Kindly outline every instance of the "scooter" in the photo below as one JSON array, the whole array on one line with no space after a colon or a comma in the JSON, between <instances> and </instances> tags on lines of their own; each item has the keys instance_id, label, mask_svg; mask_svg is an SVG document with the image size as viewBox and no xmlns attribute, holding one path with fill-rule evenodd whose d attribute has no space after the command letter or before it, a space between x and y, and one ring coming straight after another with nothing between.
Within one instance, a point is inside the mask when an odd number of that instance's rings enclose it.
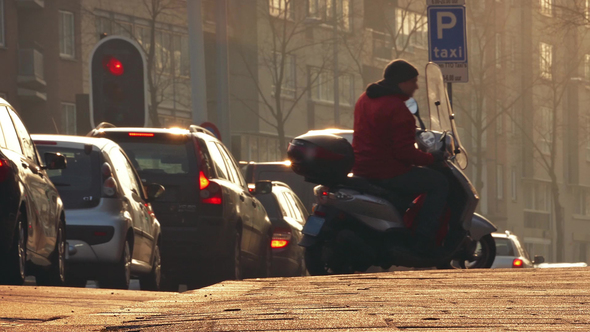
<instances>
[{"instance_id":1,"label":"scooter","mask_svg":"<svg viewBox=\"0 0 590 332\"><path fill-rule=\"evenodd\" d=\"M443 162L431 167L445 174L450 183L454 202L443 215L437 241L441 254L429 256L418 255L411 250L415 218L425 196L407 197L386 190L365 179L350 174L354 161L354 154L351 144L341 136L325 133L306 134L293 139L288 148L288 155L294 172L305 177L305 181L320 184L313 189L317 203L302 231L304 235L299 245L305 247L305 263L310 274L315 275L363 272L373 265L386 269L392 266L452 268L488 268L492 266L496 251L495 242L491 235L497 228L489 221L475 212L479 199L477 192L463 171L468 166L468 156L460 140L440 68L434 62L426 65L426 81L430 118L428 130L421 118L417 102L411 98L405 104L418 119L421 127L416 129L416 145L424 151L444 150L449 157ZM464 231L461 236L450 249L443 245L448 231L451 208L454 216Z\"/></svg>"}]
</instances>

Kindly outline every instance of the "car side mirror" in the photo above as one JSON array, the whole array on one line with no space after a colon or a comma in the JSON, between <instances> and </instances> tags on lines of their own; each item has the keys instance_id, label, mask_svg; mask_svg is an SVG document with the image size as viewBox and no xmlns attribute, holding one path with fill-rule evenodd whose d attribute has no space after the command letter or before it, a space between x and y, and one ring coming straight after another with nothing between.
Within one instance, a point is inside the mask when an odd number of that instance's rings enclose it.
<instances>
[{"instance_id":1,"label":"car side mirror","mask_svg":"<svg viewBox=\"0 0 590 332\"><path fill-rule=\"evenodd\" d=\"M165 191L165 187L159 184L155 183L152 183L144 185L147 194L148 200L152 201L160 197Z\"/></svg>"},{"instance_id":2,"label":"car side mirror","mask_svg":"<svg viewBox=\"0 0 590 332\"><path fill-rule=\"evenodd\" d=\"M545 260L543 256L535 255L533 260L533 264L540 264L545 262Z\"/></svg>"},{"instance_id":3,"label":"car side mirror","mask_svg":"<svg viewBox=\"0 0 590 332\"><path fill-rule=\"evenodd\" d=\"M254 193L258 195L264 194L268 194L272 192L272 181L257 181L255 185L255 189Z\"/></svg>"},{"instance_id":4,"label":"car side mirror","mask_svg":"<svg viewBox=\"0 0 590 332\"><path fill-rule=\"evenodd\" d=\"M67 166L67 161L65 157L60 153L52 153L48 152L44 154L45 165L45 169L53 170L58 169L65 169Z\"/></svg>"}]
</instances>

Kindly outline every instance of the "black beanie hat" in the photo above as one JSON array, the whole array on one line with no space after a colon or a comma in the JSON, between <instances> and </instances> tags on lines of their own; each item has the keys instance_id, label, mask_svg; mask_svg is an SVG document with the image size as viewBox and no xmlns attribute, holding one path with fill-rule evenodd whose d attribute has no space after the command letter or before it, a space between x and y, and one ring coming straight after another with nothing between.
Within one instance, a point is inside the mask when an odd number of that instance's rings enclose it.
<instances>
[{"instance_id":1,"label":"black beanie hat","mask_svg":"<svg viewBox=\"0 0 590 332\"><path fill-rule=\"evenodd\" d=\"M418 71L413 65L408 62L404 60L394 60L385 67L384 73L384 79L389 81L393 83L399 83L407 81L416 77L420 74Z\"/></svg>"}]
</instances>

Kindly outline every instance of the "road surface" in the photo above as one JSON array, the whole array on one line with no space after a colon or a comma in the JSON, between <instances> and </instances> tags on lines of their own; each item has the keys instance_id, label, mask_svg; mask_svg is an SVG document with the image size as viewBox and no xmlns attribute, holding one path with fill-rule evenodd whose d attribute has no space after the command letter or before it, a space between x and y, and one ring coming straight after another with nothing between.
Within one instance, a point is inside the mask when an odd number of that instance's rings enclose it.
<instances>
[{"instance_id":1,"label":"road surface","mask_svg":"<svg viewBox=\"0 0 590 332\"><path fill-rule=\"evenodd\" d=\"M410 271L316 277L277 278L222 282L202 289L180 293L61 288L26 286L18 287L0 286L0 330L19 331L392 331L590 331L590 269L586 268L564 269Z\"/></svg>"}]
</instances>

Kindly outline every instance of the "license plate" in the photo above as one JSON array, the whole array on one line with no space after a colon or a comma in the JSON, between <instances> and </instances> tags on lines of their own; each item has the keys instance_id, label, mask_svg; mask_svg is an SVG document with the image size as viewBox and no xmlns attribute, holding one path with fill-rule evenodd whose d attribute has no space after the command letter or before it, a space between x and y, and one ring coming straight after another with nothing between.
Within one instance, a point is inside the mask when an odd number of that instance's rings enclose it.
<instances>
[{"instance_id":1,"label":"license plate","mask_svg":"<svg viewBox=\"0 0 590 332\"><path fill-rule=\"evenodd\" d=\"M311 215L307 220L302 231L303 234L313 236L317 236L320 232L325 222L325 219L317 216L316 216Z\"/></svg>"}]
</instances>

